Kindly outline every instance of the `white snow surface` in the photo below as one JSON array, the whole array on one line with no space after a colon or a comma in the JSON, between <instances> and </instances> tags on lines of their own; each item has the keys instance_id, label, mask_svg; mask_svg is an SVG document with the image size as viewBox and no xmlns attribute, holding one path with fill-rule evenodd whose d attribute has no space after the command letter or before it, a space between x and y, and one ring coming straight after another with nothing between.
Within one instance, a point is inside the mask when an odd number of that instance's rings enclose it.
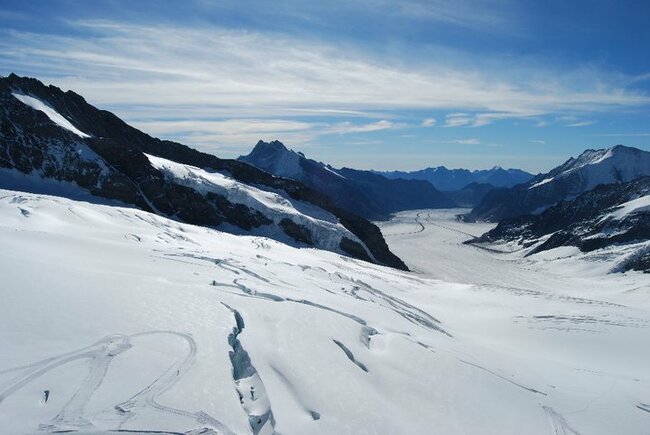
<instances>
[{"instance_id":1,"label":"white snow surface","mask_svg":"<svg viewBox=\"0 0 650 435\"><path fill-rule=\"evenodd\" d=\"M49 119L59 126L73 133L82 138L87 138L91 136L79 130L69 121L67 119L46 103L32 96L21 94L15 92L11 94L20 101L36 110L38 110L46 114Z\"/></svg>"},{"instance_id":2,"label":"white snow surface","mask_svg":"<svg viewBox=\"0 0 650 435\"><path fill-rule=\"evenodd\" d=\"M618 208L614 211L606 215L604 218L611 218L617 220L622 220L627 216L631 214L642 212L650 211L650 195L646 195L624 203Z\"/></svg>"},{"instance_id":3,"label":"white snow surface","mask_svg":"<svg viewBox=\"0 0 650 435\"><path fill-rule=\"evenodd\" d=\"M297 249L265 238L237 236L177 222L135 209L103 206L54 197L0 190L0 344L0 432L10 434L60 432L101 433L108 431L200 433L267 433L302 434L413 433L454 434L646 433L650 423L649 327L649 287L636 275L613 281L539 274L494 253L459 244L470 231L483 231L485 224L459 224L441 211L397 215L395 220L382 224L391 245L417 272L402 272L313 249ZM440 281L442 275L464 283Z\"/></svg>"},{"instance_id":4,"label":"white snow surface","mask_svg":"<svg viewBox=\"0 0 650 435\"><path fill-rule=\"evenodd\" d=\"M152 165L177 183L190 187L204 195L209 191L226 197L230 202L243 205L260 212L277 224L283 219L287 218L298 224L308 228L311 232L315 247L341 253L339 245L342 238L346 237L357 242L361 245L366 247L357 237L343 226L334 215L312 204L288 198L277 192L265 190L242 183L226 175L216 172L209 172L193 166L182 164L151 155L146 155ZM276 228L264 227L256 230L255 234L271 237L289 243L297 243ZM368 250L368 255L372 257Z\"/></svg>"}]
</instances>

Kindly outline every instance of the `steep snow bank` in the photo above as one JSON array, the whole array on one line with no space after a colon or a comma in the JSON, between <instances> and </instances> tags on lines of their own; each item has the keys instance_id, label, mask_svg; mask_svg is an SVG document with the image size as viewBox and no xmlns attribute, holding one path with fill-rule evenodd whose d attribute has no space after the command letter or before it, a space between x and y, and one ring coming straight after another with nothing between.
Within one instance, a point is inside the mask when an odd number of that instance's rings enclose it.
<instances>
[{"instance_id":1,"label":"steep snow bank","mask_svg":"<svg viewBox=\"0 0 650 435\"><path fill-rule=\"evenodd\" d=\"M76 128L72 123L47 104L34 97L17 93L12 93L13 96L23 103L46 114L49 119L59 126L73 133L82 138L87 138L91 136Z\"/></svg>"}]
</instances>

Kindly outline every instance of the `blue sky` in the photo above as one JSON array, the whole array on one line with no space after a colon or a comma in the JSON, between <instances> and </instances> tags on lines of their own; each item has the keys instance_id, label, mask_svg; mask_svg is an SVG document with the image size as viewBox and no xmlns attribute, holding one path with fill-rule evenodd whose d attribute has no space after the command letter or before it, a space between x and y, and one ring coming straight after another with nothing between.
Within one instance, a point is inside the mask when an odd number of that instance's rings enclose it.
<instances>
[{"instance_id":1,"label":"blue sky","mask_svg":"<svg viewBox=\"0 0 650 435\"><path fill-rule=\"evenodd\" d=\"M620 143L650 150L650 3L643 1L411 0L249 1L148 1L3 1L0 7L0 75L16 72L80 93L92 104L112 111L130 123L155 136L173 139L226 158L246 154L258 139L278 139L316 159L340 166L381 169L415 169L430 166L481 168L495 166L518 167L535 172L547 170L587 148L601 148Z\"/></svg>"}]
</instances>

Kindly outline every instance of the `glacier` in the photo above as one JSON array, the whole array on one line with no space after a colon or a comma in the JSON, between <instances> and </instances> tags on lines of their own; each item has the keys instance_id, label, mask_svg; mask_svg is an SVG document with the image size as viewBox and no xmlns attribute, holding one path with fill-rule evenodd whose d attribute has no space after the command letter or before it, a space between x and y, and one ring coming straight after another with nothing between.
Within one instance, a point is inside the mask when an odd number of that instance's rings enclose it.
<instances>
[{"instance_id":1,"label":"glacier","mask_svg":"<svg viewBox=\"0 0 650 435\"><path fill-rule=\"evenodd\" d=\"M381 226L391 246L415 268L413 274L315 249L291 247L265 237L239 236L178 222L132 208L106 206L45 195L0 190L0 273L2 277L0 319L0 432L9 434L66 432L323 434L334 433L546 434L550 433L645 434L650 420L648 362L650 357L647 277L640 274L575 278L576 263L564 272L544 273L544 260L519 260L459 243L471 233L481 233L488 225L455 222L451 212L431 211L404 212Z\"/></svg>"}]
</instances>

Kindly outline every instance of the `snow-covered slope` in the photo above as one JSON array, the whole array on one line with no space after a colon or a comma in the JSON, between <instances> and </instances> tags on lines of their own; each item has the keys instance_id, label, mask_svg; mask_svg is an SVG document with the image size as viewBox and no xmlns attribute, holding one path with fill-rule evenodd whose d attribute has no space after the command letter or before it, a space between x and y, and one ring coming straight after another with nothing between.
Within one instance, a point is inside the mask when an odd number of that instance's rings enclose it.
<instances>
[{"instance_id":1,"label":"snow-covered slope","mask_svg":"<svg viewBox=\"0 0 650 435\"><path fill-rule=\"evenodd\" d=\"M294 200L278 192L274 192L247 185L219 172L208 172L202 169L153 156L146 155L153 167L160 171L171 181L191 188L203 195L214 193L224 197L233 204L240 204L259 212L277 225L264 225L252 231L257 235L263 235L301 246L311 246L344 254L340 247L344 238L351 240L363 247L371 259L372 255L358 238L343 226L334 215L309 203ZM287 225L287 220L293 222L294 227L303 232L304 240L293 239L278 229Z\"/></svg>"},{"instance_id":2,"label":"snow-covered slope","mask_svg":"<svg viewBox=\"0 0 650 435\"><path fill-rule=\"evenodd\" d=\"M568 200L601 184L624 183L642 176L650 176L650 152L626 146L618 145L611 148L596 150L587 150L576 158L571 158L548 173L538 175L528 182L508 189L499 189L489 192L467 217L471 220L484 220L497 221L531 213L539 213L562 200Z\"/></svg>"},{"instance_id":3,"label":"snow-covered slope","mask_svg":"<svg viewBox=\"0 0 650 435\"><path fill-rule=\"evenodd\" d=\"M585 299L539 297L532 293L510 293L501 288L447 283L313 249L296 249L266 238L236 236L178 222L136 209L103 206L34 194L0 191L0 268L2 300L0 312L0 432L10 434L65 432L88 433L280 433L289 434L424 433L455 434L644 433L648 427L650 403L647 367L647 312ZM520 308L518 319L503 313L504 302L533 300ZM589 317L566 323L560 314L571 309ZM558 313L558 325L540 316ZM595 332L581 332L580 324ZM636 327L612 326L619 322Z\"/></svg>"}]
</instances>

